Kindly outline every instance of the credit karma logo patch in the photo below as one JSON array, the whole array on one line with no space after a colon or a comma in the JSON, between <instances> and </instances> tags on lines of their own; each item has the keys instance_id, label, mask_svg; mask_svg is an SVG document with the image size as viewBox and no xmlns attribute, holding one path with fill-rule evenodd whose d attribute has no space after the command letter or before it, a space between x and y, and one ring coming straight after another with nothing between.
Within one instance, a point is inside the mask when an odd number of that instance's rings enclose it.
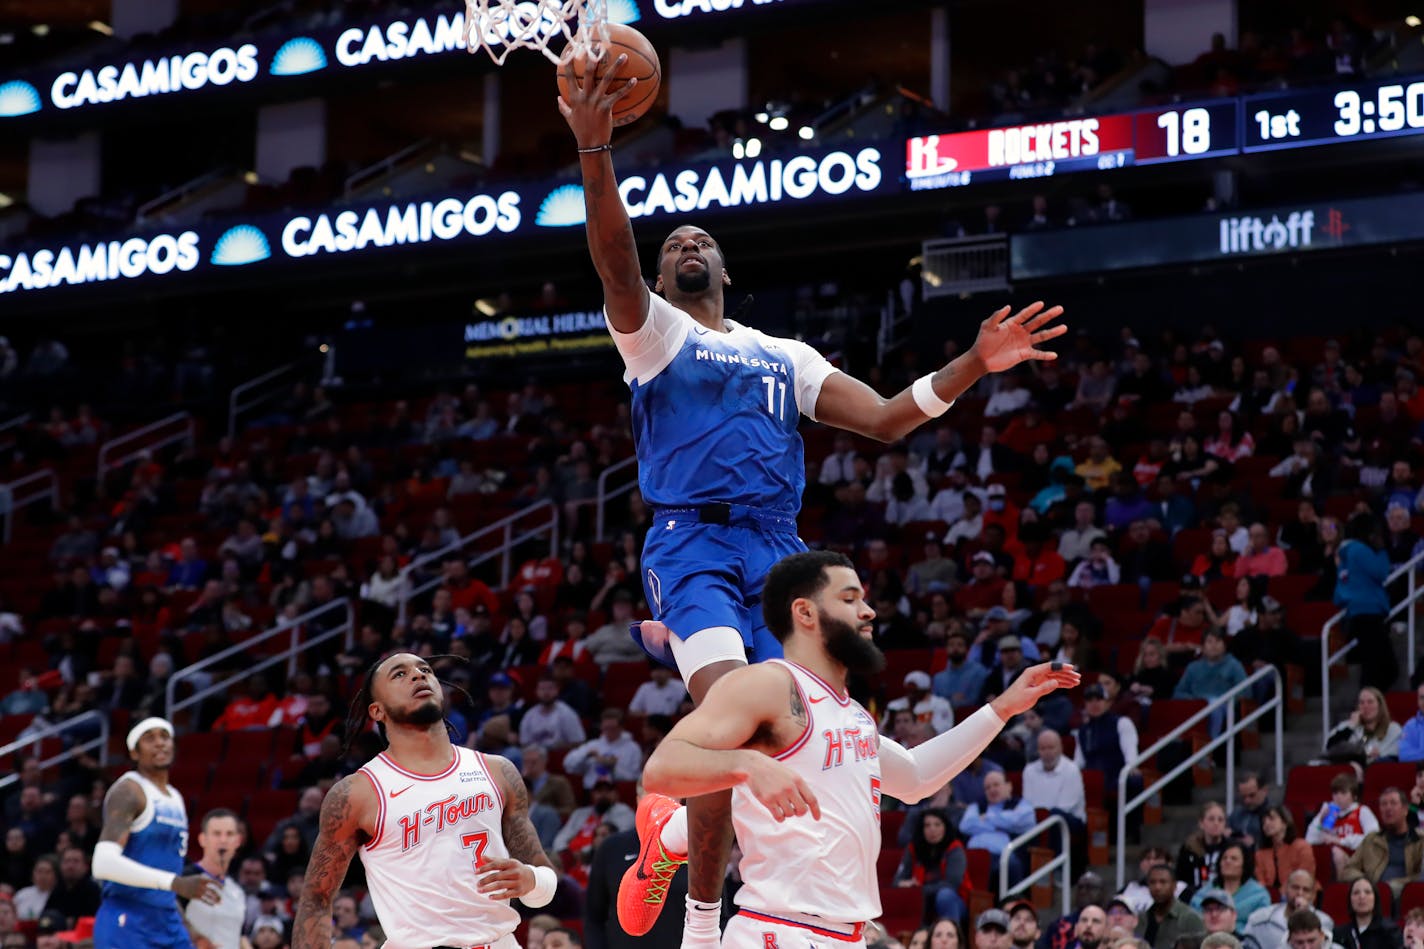
<instances>
[{"instance_id":1,"label":"credit karma logo patch","mask_svg":"<svg viewBox=\"0 0 1424 949\"><path fill-rule=\"evenodd\" d=\"M536 224L545 227L563 227L581 225L586 222L586 210L582 185L568 184L555 188L542 202L536 215Z\"/></svg>"},{"instance_id":2,"label":"credit karma logo patch","mask_svg":"<svg viewBox=\"0 0 1424 949\"><path fill-rule=\"evenodd\" d=\"M257 227L250 225L239 225L230 229L221 236L216 243L210 258L212 264L220 266L243 266L271 258L271 247L266 235Z\"/></svg>"},{"instance_id":3,"label":"credit karma logo patch","mask_svg":"<svg viewBox=\"0 0 1424 949\"><path fill-rule=\"evenodd\" d=\"M609 22L620 24L630 24L641 20L641 12L635 0L607 0L607 16Z\"/></svg>"},{"instance_id":4,"label":"credit karma logo patch","mask_svg":"<svg viewBox=\"0 0 1424 949\"><path fill-rule=\"evenodd\" d=\"M307 37L299 37L289 40L280 47L272 60L269 71L273 76L294 76L312 73L327 68L328 62L324 48L316 41Z\"/></svg>"},{"instance_id":5,"label":"credit karma logo patch","mask_svg":"<svg viewBox=\"0 0 1424 949\"><path fill-rule=\"evenodd\" d=\"M17 80L0 84L0 117L14 117L26 115L39 111L42 107L42 101L39 93L34 86L26 82Z\"/></svg>"}]
</instances>

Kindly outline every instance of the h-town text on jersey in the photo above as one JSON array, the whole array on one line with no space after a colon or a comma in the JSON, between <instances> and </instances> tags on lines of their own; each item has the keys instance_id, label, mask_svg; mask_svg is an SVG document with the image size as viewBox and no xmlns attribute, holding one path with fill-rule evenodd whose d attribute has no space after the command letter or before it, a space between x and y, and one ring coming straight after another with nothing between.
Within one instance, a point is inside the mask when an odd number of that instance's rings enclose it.
<instances>
[{"instance_id":1,"label":"h-town text on jersey","mask_svg":"<svg viewBox=\"0 0 1424 949\"><path fill-rule=\"evenodd\" d=\"M422 810L417 810L399 820L403 836L402 852L408 851L422 843L421 827L433 827L433 833L439 833L486 810L493 810L497 805L489 794L482 792L460 800L453 794L443 800L432 803Z\"/></svg>"}]
</instances>

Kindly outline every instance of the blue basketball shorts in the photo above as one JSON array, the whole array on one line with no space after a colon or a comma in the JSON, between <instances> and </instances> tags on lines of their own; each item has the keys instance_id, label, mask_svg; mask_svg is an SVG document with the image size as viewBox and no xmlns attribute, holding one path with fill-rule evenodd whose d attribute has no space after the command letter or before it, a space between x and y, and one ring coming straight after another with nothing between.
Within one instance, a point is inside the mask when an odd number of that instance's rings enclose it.
<instances>
[{"instance_id":1,"label":"blue basketball shorts","mask_svg":"<svg viewBox=\"0 0 1424 949\"><path fill-rule=\"evenodd\" d=\"M731 524L700 523L695 512L659 511L645 539L642 564L644 590L655 619L666 625L671 633L686 641L703 630L727 626L740 634L750 663L783 656L781 644L765 625L761 608L761 593L768 571L782 558L808 549L796 533L794 518L783 515L755 520L737 516L735 506ZM634 638L654 660L677 669L669 644L645 642L634 627ZM696 670L680 670L685 678Z\"/></svg>"},{"instance_id":2,"label":"blue basketball shorts","mask_svg":"<svg viewBox=\"0 0 1424 949\"><path fill-rule=\"evenodd\" d=\"M94 946L106 949L194 949L189 934L178 908L161 908L139 903L109 899L102 903L95 917Z\"/></svg>"}]
</instances>

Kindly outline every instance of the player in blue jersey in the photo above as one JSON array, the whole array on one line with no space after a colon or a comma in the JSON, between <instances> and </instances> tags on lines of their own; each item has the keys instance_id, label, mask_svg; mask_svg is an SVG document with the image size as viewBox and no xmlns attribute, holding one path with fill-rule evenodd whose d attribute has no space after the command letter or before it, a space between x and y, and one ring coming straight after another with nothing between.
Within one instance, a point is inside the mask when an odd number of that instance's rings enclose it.
<instances>
[{"instance_id":1,"label":"player in blue jersey","mask_svg":"<svg viewBox=\"0 0 1424 949\"><path fill-rule=\"evenodd\" d=\"M103 882L102 902L95 921L94 944L109 949L191 949L195 945L177 902L178 896L216 906L223 894L219 881L202 874L180 876L188 850L189 825L182 795L167 782L175 751L172 725L162 718L148 718L133 726L127 737L127 746L136 767L119 778L110 789L104 801L104 821L92 863L93 877ZM198 949L211 945L205 939Z\"/></svg>"},{"instance_id":2,"label":"player in blue jersey","mask_svg":"<svg viewBox=\"0 0 1424 949\"><path fill-rule=\"evenodd\" d=\"M641 271L631 223L620 196L611 158L612 108L636 83L611 84L612 68L600 79L591 63L581 82L569 77L569 99L558 103L576 138L584 185L589 249L604 288L606 320L626 367L642 494L655 514L643 549L644 588L657 620L638 641L649 654L678 669L697 705L718 678L746 664L782 654L760 617L760 591L769 568L783 557L806 549L795 532L804 478L803 446L797 431L800 415L884 442L896 441L943 412L984 374L1057 355L1036 347L1067 331L1051 322L1063 311L1036 303L1014 315L1006 306L983 321L975 344L960 357L888 400L842 372L801 341L768 336L725 317L724 288L731 285L721 248L707 232L690 224L675 228L659 248L654 293L650 293ZM729 792L694 799L685 812L652 795L639 808L638 827L644 851L624 878L619 897L619 921L632 936L647 932L661 910L667 883L678 864L691 855L684 946L705 947L717 944L724 868L731 844Z\"/></svg>"}]
</instances>

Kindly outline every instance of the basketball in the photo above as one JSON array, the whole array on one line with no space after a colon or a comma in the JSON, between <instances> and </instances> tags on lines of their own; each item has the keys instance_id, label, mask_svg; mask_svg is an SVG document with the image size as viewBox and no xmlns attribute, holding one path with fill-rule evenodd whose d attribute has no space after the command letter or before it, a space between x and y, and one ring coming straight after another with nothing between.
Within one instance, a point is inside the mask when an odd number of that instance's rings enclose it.
<instances>
[{"instance_id":1,"label":"basketball","mask_svg":"<svg viewBox=\"0 0 1424 949\"><path fill-rule=\"evenodd\" d=\"M616 83L636 77L638 83L626 97L615 103L613 110L613 123L615 127L629 124L644 115L652 105L658 93L661 77L661 67L656 51L644 35L629 26L610 23L608 27L609 38L606 57L599 63L598 79L603 77L605 69L622 54L627 54L627 60L615 73L615 80L610 88L617 88ZM583 80L586 63L582 57L576 57L574 62L561 62L557 75L559 92L568 100L570 75L575 83Z\"/></svg>"}]
</instances>

